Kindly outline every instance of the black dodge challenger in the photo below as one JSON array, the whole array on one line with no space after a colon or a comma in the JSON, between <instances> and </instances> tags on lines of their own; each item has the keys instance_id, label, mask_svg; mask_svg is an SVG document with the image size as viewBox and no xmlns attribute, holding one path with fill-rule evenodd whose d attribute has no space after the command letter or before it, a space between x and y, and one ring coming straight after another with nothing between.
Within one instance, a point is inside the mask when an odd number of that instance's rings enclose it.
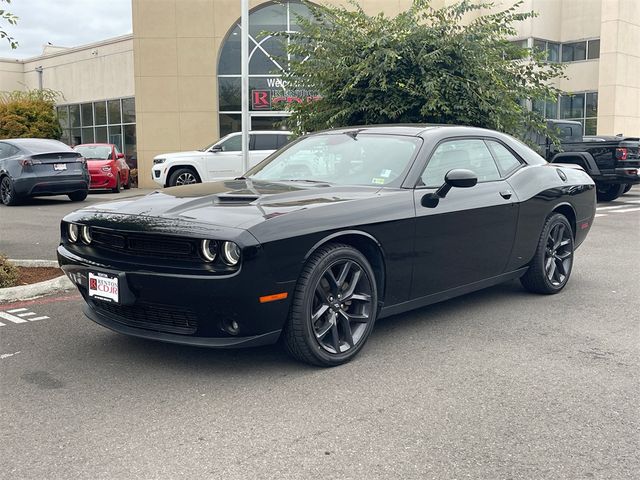
<instances>
[{"instance_id":1,"label":"black dodge challenger","mask_svg":"<svg viewBox=\"0 0 640 480\"><path fill-rule=\"evenodd\" d=\"M584 241L595 215L595 184L578 166L549 164L529 148L506 134L472 127L411 125L343 128L305 136L278 151L237 180L164 189L142 197L85 208L63 218L58 258L65 273L75 282L86 302L84 313L95 322L120 333L169 342L208 347L258 346L280 340L296 359L317 365L334 367L355 357L373 330L375 320L517 278L527 290L548 295L561 291L571 275L575 249Z\"/></svg>"}]
</instances>

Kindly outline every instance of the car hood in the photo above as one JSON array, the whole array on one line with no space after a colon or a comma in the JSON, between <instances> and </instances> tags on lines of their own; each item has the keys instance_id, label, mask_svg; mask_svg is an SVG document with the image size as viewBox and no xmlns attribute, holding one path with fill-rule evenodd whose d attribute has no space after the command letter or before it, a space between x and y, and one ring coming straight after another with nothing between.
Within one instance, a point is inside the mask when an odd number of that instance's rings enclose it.
<instances>
[{"instance_id":1,"label":"car hood","mask_svg":"<svg viewBox=\"0 0 640 480\"><path fill-rule=\"evenodd\" d=\"M158 155L154 158L164 158L168 160L184 158L189 158L201 156L207 152L196 150L194 151L175 152Z\"/></svg>"},{"instance_id":2,"label":"car hood","mask_svg":"<svg viewBox=\"0 0 640 480\"><path fill-rule=\"evenodd\" d=\"M119 215L132 215L148 217L157 217L182 223L186 220L220 226L245 229L262 222L305 210L327 207L376 196L382 188L367 186L338 186L322 183L294 182L267 182L247 180L229 180L169 188L157 191L145 196L92 206L84 210Z\"/></svg>"}]
</instances>

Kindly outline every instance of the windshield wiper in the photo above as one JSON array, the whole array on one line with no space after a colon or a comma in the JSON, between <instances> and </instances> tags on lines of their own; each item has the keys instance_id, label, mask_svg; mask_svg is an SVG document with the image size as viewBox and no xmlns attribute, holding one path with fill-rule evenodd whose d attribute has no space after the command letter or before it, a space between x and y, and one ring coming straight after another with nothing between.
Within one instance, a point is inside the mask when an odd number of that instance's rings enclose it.
<instances>
[{"instance_id":1,"label":"windshield wiper","mask_svg":"<svg viewBox=\"0 0 640 480\"><path fill-rule=\"evenodd\" d=\"M282 182L298 182L315 183L326 184L330 184L330 182L324 181L305 179L284 179L282 180L277 180L275 181Z\"/></svg>"}]
</instances>

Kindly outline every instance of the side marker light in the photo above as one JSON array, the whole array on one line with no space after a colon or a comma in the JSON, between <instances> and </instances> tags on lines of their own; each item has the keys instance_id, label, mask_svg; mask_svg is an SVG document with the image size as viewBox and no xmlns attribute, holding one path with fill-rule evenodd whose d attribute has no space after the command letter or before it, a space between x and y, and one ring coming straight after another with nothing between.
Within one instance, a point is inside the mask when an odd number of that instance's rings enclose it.
<instances>
[{"instance_id":1,"label":"side marker light","mask_svg":"<svg viewBox=\"0 0 640 480\"><path fill-rule=\"evenodd\" d=\"M259 302L262 303L266 303L285 299L289 296L287 292L283 292L281 293L259 297Z\"/></svg>"}]
</instances>

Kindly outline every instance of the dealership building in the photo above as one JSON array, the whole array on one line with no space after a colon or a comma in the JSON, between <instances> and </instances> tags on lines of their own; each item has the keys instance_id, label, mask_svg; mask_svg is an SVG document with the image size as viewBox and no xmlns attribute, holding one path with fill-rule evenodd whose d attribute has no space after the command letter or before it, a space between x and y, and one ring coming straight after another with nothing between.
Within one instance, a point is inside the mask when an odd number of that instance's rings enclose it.
<instances>
[{"instance_id":1,"label":"dealership building","mask_svg":"<svg viewBox=\"0 0 640 480\"><path fill-rule=\"evenodd\" d=\"M223 135L240 129L240 0L132 0L133 34L72 48L46 46L41 56L24 60L0 59L0 91L47 88L62 92L57 109L64 134L62 140L70 144L107 141L119 145L130 163L138 166L140 187L154 187L150 174L153 156L166 152L201 148ZM557 80L557 86L564 94L555 102L531 105L549 118L573 119L582 122L585 133L640 135L640 0L525 0L522 9L538 11L538 16L517 25L518 35L513 40L529 47L544 50L549 61L566 63L566 78ZM251 129L278 129L287 103L315 96L314 92L301 90L280 81L280 58L286 56L277 40L261 33L267 31L291 31L297 29L296 18L308 15L307 7L294 0L275 2L252 0L250 16L250 53ZM412 0L359 0L366 12L373 14L380 12L392 16L411 6ZM452 4L451 0L431 0L434 7ZM322 4L343 4L343 1L319 0ZM502 1L503 7L513 2Z\"/></svg>"}]
</instances>

